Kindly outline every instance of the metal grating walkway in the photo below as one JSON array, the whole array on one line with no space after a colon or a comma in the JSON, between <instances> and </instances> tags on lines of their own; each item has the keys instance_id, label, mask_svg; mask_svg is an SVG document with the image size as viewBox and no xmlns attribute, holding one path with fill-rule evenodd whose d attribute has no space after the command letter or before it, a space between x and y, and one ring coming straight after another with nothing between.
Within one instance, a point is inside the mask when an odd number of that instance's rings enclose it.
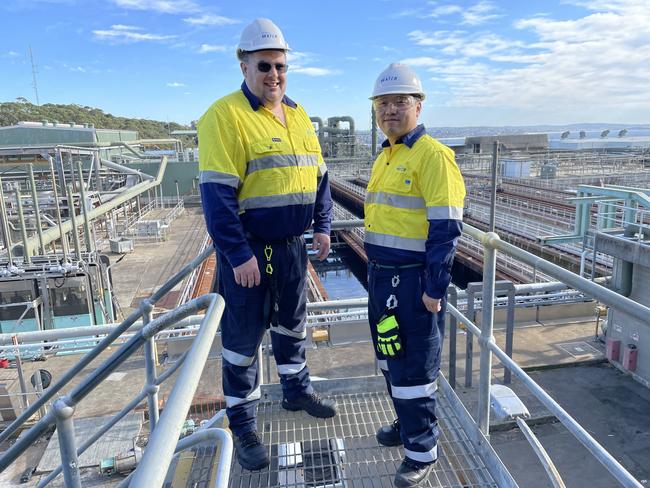
<instances>
[{"instance_id":1,"label":"metal grating walkway","mask_svg":"<svg viewBox=\"0 0 650 488\"><path fill-rule=\"evenodd\" d=\"M401 448L390 448L377 445L375 431L395 418L391 398L384 392L372 392L359 388L364 393L356 393L332 395L338 402L339 414L331 419L314 419L303 412L289 412L282 409L278 400L261 402L258 412L258 430L271 451L271 464L269 468L256 472L243 471L235 459L232 466L230 488L283 487L295 488L314 487L334 487L359 488L392 487L394 474L403 457ZM493 487L497 486L463 429L451 405L439 391L437 407L441 430L439 446L439 460L427 483L421 486L436 487Z\"/></svg>"}]
</instances>

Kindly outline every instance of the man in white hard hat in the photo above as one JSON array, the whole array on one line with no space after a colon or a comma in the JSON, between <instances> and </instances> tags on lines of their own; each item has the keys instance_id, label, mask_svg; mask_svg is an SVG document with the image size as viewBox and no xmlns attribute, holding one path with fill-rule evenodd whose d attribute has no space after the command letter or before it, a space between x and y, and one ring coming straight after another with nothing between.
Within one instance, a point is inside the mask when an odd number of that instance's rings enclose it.
<instances>
[{"instance_id":1,"label":"man in white hard hat","mask_svg":"<svg viewBox=\"0 0 650 488\"><path fill-rule=\"evenodd\" d=\"M312 388L305 357L306 280L307 254L303 233L314 224L313 248L321 261L328 256L330 245L329 237L332 205L327 173L313 125L303 108L285 95L288 46L280 29L268 19L256 19L242 31L237 53L244 79L240 89L216 101L201 118L198 125L201 194L207 228L216 248L218 265L218 290L225 298L226 305L221 324L224 396L239 463L246 469L257 470L269 465L268 452L257 433L256 410L260 395L257 351L266 328L270 327L273 350L284 393L282 405L287 410L304 410L314 417L327 418L337 414L334 401L319 398Z\"/></svg>"},{"instance_id":2,"label":"man in white hard hat","mask_svg":"<svg viewBox=\"0 0 650 488\"><path fill-rule=\"evenodd\" d=\"M419 78L411 68L405 64L393 63L378 75L371 98L379 127L386 136L382 151L373 166L365 200L365 247L369 262L369 320L375 351L398 417L392 424L381 428L376 436L379 443L386 446L404 445L405 457L395 476L395 485L399 487L417 486L427 479L438 456L437 444L438 430L435 412L435 397L444 329L445 296L451 277L451 268L458 239L461 234L463 202L465 194L464 184L452 150L430 137L418 122L425 96Z\"/></svg>"}]
</instances>

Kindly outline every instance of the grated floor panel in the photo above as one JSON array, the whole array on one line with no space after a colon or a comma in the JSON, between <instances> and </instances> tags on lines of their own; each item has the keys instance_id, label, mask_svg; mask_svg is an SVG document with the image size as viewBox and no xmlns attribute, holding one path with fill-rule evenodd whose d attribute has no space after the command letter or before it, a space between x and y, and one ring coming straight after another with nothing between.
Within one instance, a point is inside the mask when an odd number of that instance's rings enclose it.
<instances>
[{"instance_id":1,"label":"grated floor panel","mask_svg":"<svg viewBox=\"0 0 650 488\"><path fill-rule=\"evenodd\" d=\"M374 435L378 428L391 422L395 416L391 399L386 393L367 393L335 395L340 412L332 419L315 419L302 412L288 412L281 408L279 400L260 403L258 413L258 430L265 444L270 446L271 464L267 469L256 472L244 471L234 458L231 472L230 488L285 487L289 488L318 487L373 488L392 487L394 474L403 457L402 449L379 446ZM450 405L442 394L437 395L437 411L440 424L439 459L425 487L497 487L484 464L464 432ZM302 443L300 447L305 452L311 447L316 452L300 454L287 449L287 443L295 447L295 443ZM326 443L330 439L339 439L343 444Z\"/></svg>"}]
</instances>

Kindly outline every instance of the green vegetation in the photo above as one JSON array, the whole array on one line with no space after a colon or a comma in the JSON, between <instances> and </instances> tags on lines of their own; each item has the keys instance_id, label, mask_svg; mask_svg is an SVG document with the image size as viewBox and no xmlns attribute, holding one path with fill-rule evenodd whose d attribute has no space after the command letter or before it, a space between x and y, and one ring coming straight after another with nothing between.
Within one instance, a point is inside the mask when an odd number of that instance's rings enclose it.
<instances>
[{"instance_id":1,"label":"green vegetation","mask_svg":"<svg viewBox=\"0 0 650 488\"><path fill-rule=\"evenodd\" d=\"M50 122L57 121L63 123L74 122L78 124L91 123L97 128L106 129L114 129L137 130L140 138L168 138L171 131L191 128L174 122L169 123L155 120L120 117L107 113L97 108L72 104L67 105L61 104L46 104L38 106L30 103L26 98L18 97L15 102L0 103L0 126L13 125L20 121L35 121L39 122L46 119ZM180 137L185 146L195 146L194 138L188 137Z\"/></svg>"}]
</instances>

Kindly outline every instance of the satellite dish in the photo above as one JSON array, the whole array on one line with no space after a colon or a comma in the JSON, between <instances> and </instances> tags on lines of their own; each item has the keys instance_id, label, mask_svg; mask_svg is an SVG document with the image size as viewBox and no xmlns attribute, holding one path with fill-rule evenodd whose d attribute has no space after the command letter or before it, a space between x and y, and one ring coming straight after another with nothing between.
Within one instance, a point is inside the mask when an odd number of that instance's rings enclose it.
<instances>
[{"instance_id":1,"label":"satellite dish","mask_svg":"<svg viewBox=\"0 0 650 488\"><path fill-rule=\"evenodd\" d=\"M623 129L618 132L618 137L623 137L627 134L628 130L627 129Z\"/></svg>"},{"instance_id":2,"label":"satellite dish","mask_svg":"<svg viewBox=\"0 0 650 488\"><path fill-rule=\"evenodd\" d=\"M585 139L586 137L586 132L584 131L580 131L579 135L580 139Z\"/></svg>"},{"instance_id":3,"label":"satellite dish","mask_svg":"<svg viewBox=\"0 0 650 488\"><path fill-rule=\"evenodd\" d=\"M561 135L561 139L567 139L570 133L570 131L568 130L566 131L564 131Z\"/></svg>"},{"instance_id":4,"label":"satellite dish","mask_svg":"<svg viewBox=\"0 0 650 488\"><path fill-rule=\"evenodd\" d=\"M603 130L600 135L601 138L606 138L610 131L609 129L605 129L607 130Z\"/></svg>"}]
</instances>

